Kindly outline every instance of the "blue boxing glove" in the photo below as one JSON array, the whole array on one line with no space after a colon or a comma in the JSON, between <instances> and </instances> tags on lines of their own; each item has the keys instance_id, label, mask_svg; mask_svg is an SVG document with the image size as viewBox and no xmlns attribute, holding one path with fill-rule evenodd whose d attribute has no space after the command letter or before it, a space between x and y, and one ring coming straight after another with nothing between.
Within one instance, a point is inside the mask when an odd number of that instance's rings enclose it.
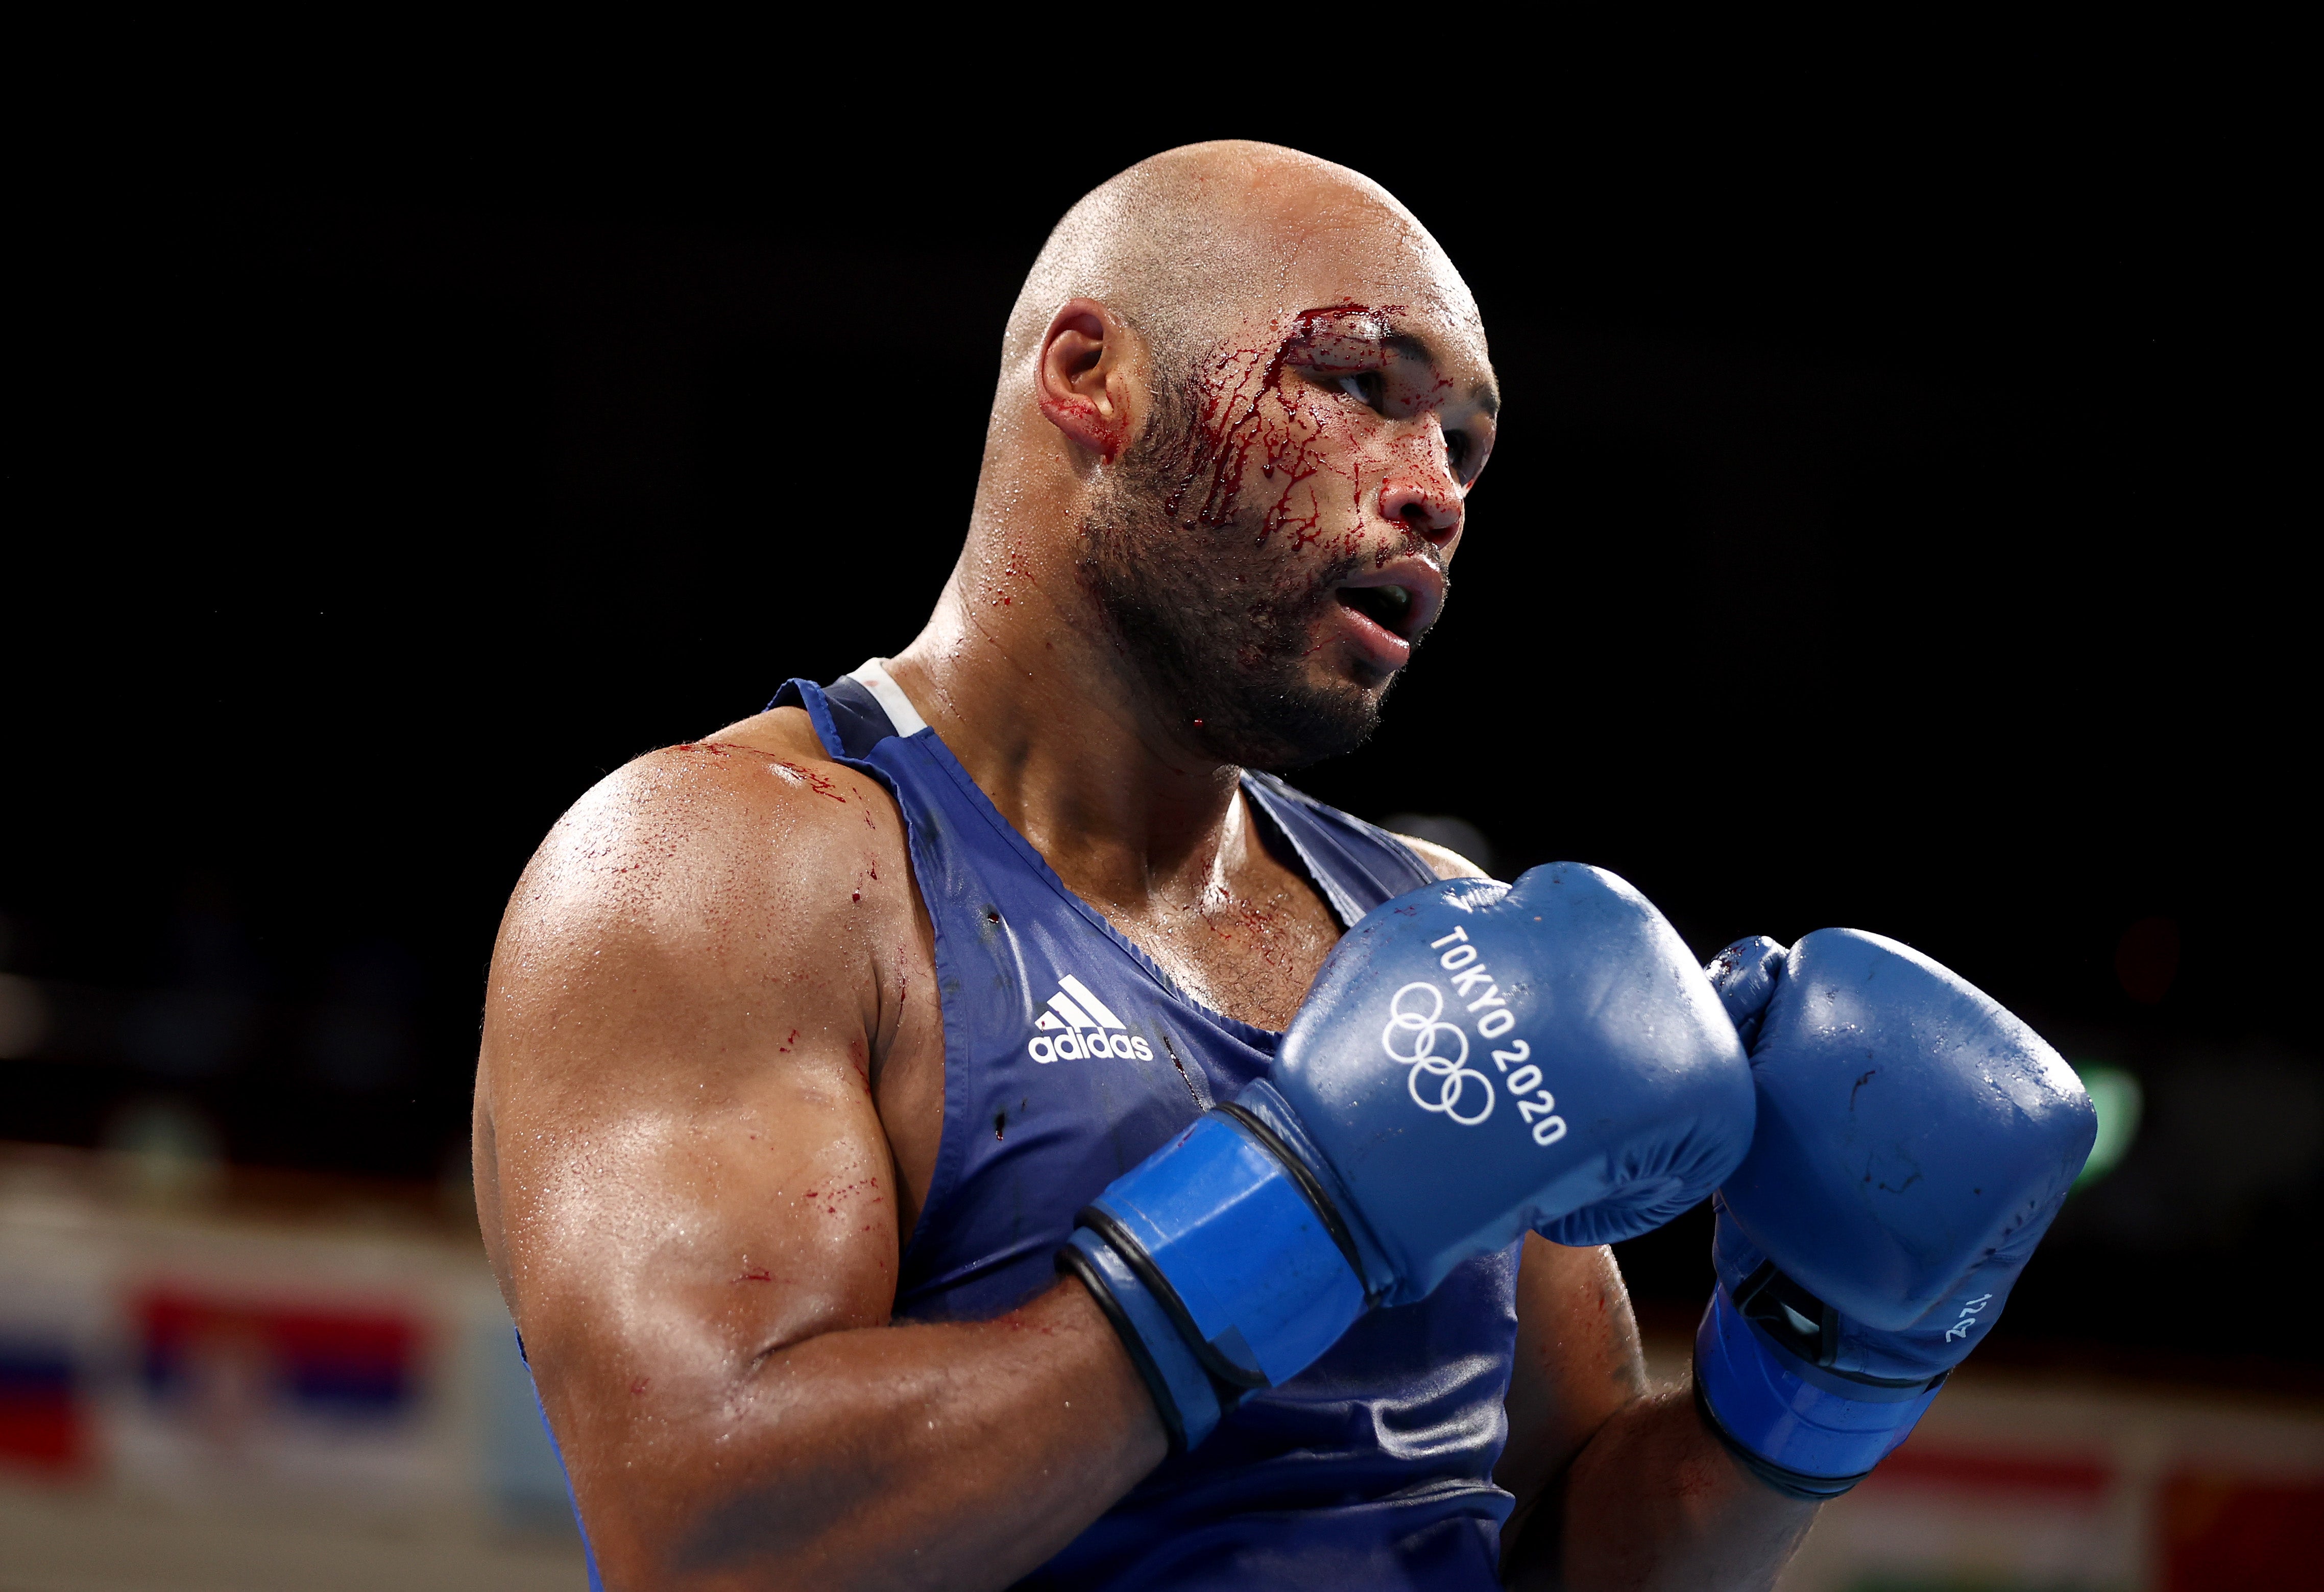
<instances>
[{"instance_id":1,"label":"blue boxing glove","mask_svg":"<svg viewBox=\"0 0 2324 1592\"><path fill-rule=\"evenodd\" d=\"M1993 1326L2017 1276L2061 1204L2095 1141L2095 1115L2075 1073L2024 1023L1941 966L1897 942L1852 930L1809 934L1789 951L1761 936L1731 946L1707 969L1749 1048L1758 1105L1751 1152L1720 1192L1714 1252L1719 1282L1695 1341L1695 1392L1707 1423L1762 1480L1792 1496L1818 1500L1844 1493L1905 1438L1950 1372Z\"/></svg>"},{"instance_id":2,"label":"blue boxing glove","mask_svg":"<svg viewBox=\"0 0 2324 1592\"><path fill-rule=\"evenodd\" d=\"M1751 1139L1753 1104L1748 1058L1711 986L1658 912L1619 878L1578 865L1551 865L1508 884L1471 879L1432 885L1386 903L1365 917L1334 947L1285 1039L1271 1077L1205 1115L1112 1184L1087 1209L1058 1263L1087 1282L1143 1374L1176 1448L1193 1447L1247 1391L1279 1384L1321 1356L1368 1308L1424 1298L1463 1259L1508 1247L1530 1226L1563 1244L1605 1243L1650 1230L1695 1203L1738 1164Z\"/></svg>"}]
</instances>

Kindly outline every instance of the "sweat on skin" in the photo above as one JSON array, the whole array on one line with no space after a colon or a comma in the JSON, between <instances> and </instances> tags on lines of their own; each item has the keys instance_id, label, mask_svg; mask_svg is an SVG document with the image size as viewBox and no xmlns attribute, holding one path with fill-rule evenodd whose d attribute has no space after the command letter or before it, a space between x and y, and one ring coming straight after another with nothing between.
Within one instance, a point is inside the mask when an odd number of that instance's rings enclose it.
<instances>
[{"instance_id":1,"label":"sweat on skin","mask_svg":"<svg viewBox=\"0 0 2324 1592\"><path fill-rule=\"evenodd\" d=\"M636 760L586 794L547 838L516 888L493 956L478 1072L475 1161L483 1228L609 1586L1003 1587L1052 1557L1165 1457L1157 1415L1120 1340L1080 1283L1065 1281L996 1320L899 1326L891 1318L899 1254L928 1194L944 1125L945 1048L931 930L892 799L827 753L801 712L786 708ZM1078 895L1208 1006L1265 1029L1286 1025L1341 930L1305 875L1267 846L1238 790L1241 767L1291 768L1360 741L1443 603L1499 404L1475 304L1443 252L1403 207L1358 173L1272 146L1222 143L1168 152L1101 187L1059 224L1011 316L965 545L926 629L890 662L892 678L984 794ZM1625 1292L1607 1251L1526 1245L1500 1482L1519 1502L1504 1539L1519 1575L1563 1573L1568 1585L1767 1584L1811 1513L1757 1488L1702 1429L1683 1394L1647 1396ZM1475 873L1450 852L1414 844L1443 877Z\"/></svg>"}]
</instances>

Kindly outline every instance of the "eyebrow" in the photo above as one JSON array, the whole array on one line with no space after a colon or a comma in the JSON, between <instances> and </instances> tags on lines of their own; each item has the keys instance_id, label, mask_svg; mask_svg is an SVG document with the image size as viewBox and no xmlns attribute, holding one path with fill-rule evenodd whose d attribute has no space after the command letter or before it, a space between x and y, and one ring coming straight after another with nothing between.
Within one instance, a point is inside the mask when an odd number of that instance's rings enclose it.
<instances>
[{"instance_id":1,"label":"eyebrow","mask_svg":"<svg viewBox=\"0 0 2324 1592\"><path fill-rule=\"evenodd\" d=\"M1381 347L1400 357L1416 360L1435 367L1434 351L1425 338L1415 333L1398 331L1383 334L1379 340ZM1480 384L1471 390L1470 399L1479 405L1489 418L1497 417L1501 400L1490 382Z\"/></svg>"}]
</instances>

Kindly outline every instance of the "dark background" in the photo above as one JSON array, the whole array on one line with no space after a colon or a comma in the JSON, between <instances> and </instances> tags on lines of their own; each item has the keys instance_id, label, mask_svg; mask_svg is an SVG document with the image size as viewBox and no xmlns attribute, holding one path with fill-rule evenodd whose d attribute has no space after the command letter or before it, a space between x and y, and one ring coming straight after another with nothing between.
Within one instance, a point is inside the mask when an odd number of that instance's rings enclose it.
<instances>
[{"instance_id":1,"label":"dark background","mask_svg":"<svg viewBox=\"0 0 2324 1592\"><path fill-rule=\"evenodd\" d=\"M1039 137L1005 114L806 140L775 122L661 143L562 135L162 152L118 180L58 176L28 214L6 649L12 729L0 855L0 967L38 992L38 1032L0 1066L0 1137L98 1144L142 1102L191 1106L236 1162L420 1180L459 1175L482 986L498 912L529 851L566 804L625 758L754 711L787 675L831 676L911 638L964 529L1006 310L1049 224L1085 189L1145 153L1199 135L1274 136L1366 170L1408 201L1466 271L1484 309L1508 407L1456 572L1455 598L1370 746L1299 780L1359 814L1451 813L1482 828L1502 873L1571 856L1624 873L1706 954L1736 936L1845 923L1897 935L1963 971L2085 1064L2127 1068L2145 1085L2145 1126L2120 1170L2077 1197L2019 1291L1995 1353L2108 1355L2201 1374L2314 1374L2319 1353L2295 1309L2323 1197L2324 1074L2317 1042L2307 559L2313 409L2277 212L2236 130L2160 101L1994 121L1737 116L1658 134L1647 111L1595 125L1466 121L1450 135L1290 110ZM1699 1215L1624 1254L1649 1313L1697 1310L1709 1277Z\"/></svg>"}]
</instances>

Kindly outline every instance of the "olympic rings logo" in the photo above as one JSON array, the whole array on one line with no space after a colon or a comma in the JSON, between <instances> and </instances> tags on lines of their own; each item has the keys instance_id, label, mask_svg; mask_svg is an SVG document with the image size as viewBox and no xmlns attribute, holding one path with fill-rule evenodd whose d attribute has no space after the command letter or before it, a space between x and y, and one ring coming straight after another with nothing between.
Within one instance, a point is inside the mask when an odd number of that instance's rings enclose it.
<instances>
[{"instance_id":1,"label":"olympic rings logo","mask_svg":"<svg viewBox=\"0 0 2324 1592\"><path fill-rule=\"evenodd\" d=\"M1382 1032L1381 1047L1391 1059L1411 1069L1407 1075L1410 1096L1424 1110L1443 1114L1462 1125L1477 1125L1488 1118L1493 1109L1495 1092L1488 1078L1467 1066L1470 1041L1459 1023L1441 1020L1445 997L1434 984L1417 980L1398 989L1391 1000L1389 1019ZM1460 1107L1471 1079L1477 1085L1482 1098L1482 1107L1472 1115L1463 1115ZM1406 1003L1416 991L1424 992L1430 1004L1425 1013L1418 1010L1418 998ZM1458 1044L1457 1055L1439 1055L1439 1042ZM1410 1035L1408 1052L1398 1048L1399 1035ZM1424 1087L1424 1078L1434 1081ZM1439 1040L1449 1033L1450 1041Z\"/></svg>"}]
</instances>

